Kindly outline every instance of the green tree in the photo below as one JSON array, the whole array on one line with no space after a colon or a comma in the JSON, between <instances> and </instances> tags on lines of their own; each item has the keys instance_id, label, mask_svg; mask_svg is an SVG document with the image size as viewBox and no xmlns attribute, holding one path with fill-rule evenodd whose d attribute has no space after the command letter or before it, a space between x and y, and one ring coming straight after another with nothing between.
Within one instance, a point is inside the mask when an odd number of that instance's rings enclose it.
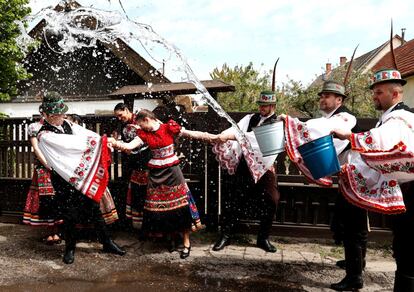
<instances>
[{"instance_id":1,"label":"green tree","mask_svg":"<svg viewBox=\"0 0 414 292\"><path fill-rule=\"evenodd\" d=\"M23 59L24 55L23 51L17 46L16 39L20 33L18 21L23 21L24 17L29 14L31 10L27 5L30 0L0 0L0 79L0 100L9 100L13 96L17 94L17 90L16 85L18 80L26 79L28 76L27 72L19 62Z\"/></svg>"},{"instance_id":2,"label":"green tree","mask_svg":"<svg viewBox=\"0 0 414 292\"><path fill-rule=\"evenodd\" d=\"M256 101L261 91L270 89L270 73L266 72L264 75L253 68L253 64L251 62L246 66L235 66L234 68L230 68L227 64L224 64L221 69L215 68L210 75L212 79L219 79L235 86L235 92L225 93L218 93L218 101L225 111L253 112L257 110L257 106Z\"/></svg>"},{"instance_id":3,"label":"green tree","mask_svg":"<svg viewBox=\"0 0 414 292\"><path fill-rule=\"evenodd\" d=\"M272 71L265 72L265 74L261 74L253 68L253 64L249 63L247 67L239 66L231 68L225 63L221 69L215 68L210 75L212 79L219 79L235 86L236 92L218 94L218 101L225 111L230 111L252 112L257 110L256 100L262 90L270 90ZM307 117L316 117L320 116L319 107L319 98L317 94L321 90L323 82L322 78L318 77L310 86L303 85L302 82L291 79L284 83L281 88L276 89L277 98L276 111L277 114L286 113L296 116ZM369 88L369 73L363 74L358 71L353 71L350 75L348 83L346 88L348 97L345 101L345 105L359 117L377 117L378 115L371 100L371 92ZM340 66L333 70L328 79L339 81L343 81L346 71L346 66Z\"/></svg>"}]
</instances>

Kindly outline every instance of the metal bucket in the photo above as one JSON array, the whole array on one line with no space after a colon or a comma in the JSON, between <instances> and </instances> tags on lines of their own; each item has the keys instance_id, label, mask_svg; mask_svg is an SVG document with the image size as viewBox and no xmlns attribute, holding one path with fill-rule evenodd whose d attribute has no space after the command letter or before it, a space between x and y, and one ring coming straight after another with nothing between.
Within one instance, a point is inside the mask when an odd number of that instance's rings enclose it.
<instances>
[{"instance_id":1,"label":"metal bucket","mask_svg":"<svg viewBox=\"0 0 414 292\"><path fill-rule=\"evenodd\" d=\"M306 166L310 171L314 179L317 179L337 173L340 169L339 163L335 148L333 143L333 139L332 135L327 135L314 140L304 144L298 147L298 151L299 151L303 159Z\"/></svg>"},{"instance_id":2,"label":"metal bucket","mask_svg":"<svg viewBox=\"0 0 414 292\"><path fill-rule=\"evenodd\" d=\"M280 153L284 151L285 142L284 135L284 128L283 121L277 121L277 122L260 126L253 128L253 131L263 156L269 156L274 155Z\"/></svg>"}]
</instances>

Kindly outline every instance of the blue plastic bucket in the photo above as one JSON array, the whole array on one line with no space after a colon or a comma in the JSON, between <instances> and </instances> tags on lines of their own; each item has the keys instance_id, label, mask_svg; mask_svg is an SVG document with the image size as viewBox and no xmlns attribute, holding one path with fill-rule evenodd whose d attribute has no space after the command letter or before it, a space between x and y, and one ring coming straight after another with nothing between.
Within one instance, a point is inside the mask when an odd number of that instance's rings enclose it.
<instances>
[{"instance_id":1,"label":"blue plastic bucket","mask_svg":"<svg viewBox=\"0 0 414 292\"><path fill-rule=\"evenodd\" d=\"M339 163L335 148L333 143L333 139L332 135L327 135L314 140L304 144L298 147L298 151L299 151L303 159L306 166L310 171L314 179L317 179L337 173L340 169Z\"/></svg>"},{"instance_id":2,"label":"blue plastic bucket","mask_svg":"<svg viewBox=\"0 0 414 292\"><path fill-rule=\"evenodd\" d=\"M283 121L277 121L277 122L260 126L253 128L253 131L263 156L269 156L274 155L280 153L284 151L285 142L284 135L284 128Z\"/></svg>"}]
</instances>

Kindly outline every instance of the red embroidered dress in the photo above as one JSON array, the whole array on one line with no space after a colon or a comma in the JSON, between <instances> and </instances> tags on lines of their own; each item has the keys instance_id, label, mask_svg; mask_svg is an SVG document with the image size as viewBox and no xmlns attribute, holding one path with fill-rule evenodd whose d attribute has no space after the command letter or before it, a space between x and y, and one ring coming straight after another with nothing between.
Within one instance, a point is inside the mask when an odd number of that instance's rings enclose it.
<instances>
[{"instance_id":1,"label":"red embroidered dress","mask_svg":"<svg viewBox=\"0 0 414 292\"><path fill-rule=\"evenodd\" d=\"M190 191L179 166L179 160L174 151L174 137L180 133L182 127L172 120L167 123L160 125L159 129L153 132L149 132L142 130L138 130L137 133L141 140L149 146L152 156L148 164L149 169L149 174L147 190L147 196L145 200L144 209L143 229L147 232L154 233L163 233L181 231L192 229L196 230L202 227L197 209Z\"/></svg>"},{"instance_id":2,"label":"red embroidered dress","mask_svg":"<svg viewBox=\"0 0 414 292\"><path fill-rule=\"evenodd\" d=\"M126 196L126 217L131 220L134 228L141 228L143 217L143 209L146 192L148 177L148 171L147 164L151 153L146 145L137 150L134 149L129 155L125 155L129 178L128 188ZM125 125L122 131L122 140L126 142L132 141L137 135L137 130L134 126L135 114L133 114L130 124Z\"/></svg>"},{"instance_id":3,"label":"red embroidered dress","mask_svg":"<svg viewBox=\"0 0 414 292\"><path fill-rule=\"evenodd\" d=\"M50 171L46 168L36 159L34 164L35 168L33 174L32 181L27 196L23 217L23 223L35 226L52 226L62 222L59 220L54 220L54 214L53 197L55 193L51 181ZM43 118L39 122L33 123L28 126L28 137L32 138L37 136L39 130L43 124Z\"/></svg>"}]
</instances>

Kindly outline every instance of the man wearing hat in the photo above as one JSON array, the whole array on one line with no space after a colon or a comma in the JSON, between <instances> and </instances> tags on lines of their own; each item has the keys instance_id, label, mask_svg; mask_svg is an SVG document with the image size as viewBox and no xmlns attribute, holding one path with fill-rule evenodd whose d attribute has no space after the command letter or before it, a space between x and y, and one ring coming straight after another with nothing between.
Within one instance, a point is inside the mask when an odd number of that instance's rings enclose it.
<instances>
[{"instance_id":1,"label":"man wearing hat","mask_svg":"<svg viewBox=\"0 0 414 292\"><path fill-rule=\"evenodd\" d=\"M353 114L343 103L347 96L345 93L345 86L337 81L329 80L324 82L322 89L319 93L319 106L323 117L302 122L299 119L284 115L279 116L285 120L286 143L286 147L289 157L296 165L303 174L311 181L322 186L332 186L332 178L328 177L315 180L304 162L298 150L299 146L323 136L330 134L333 129L338 128L343 128L356 133L358 130L356 118ZM366 210L354 206L346 201L340 192L339 192L336 198L334 216L331 225L335 240L338 244L343 242L345 251L345 261L338 261L337 265L347 270L347 275L356 275L355 278L362 280L362 263L365 257L368 225ZM346 150L350 148L349 141L343 141L334 138L334 145L341 163L346 154ZM348 289L355 285L348 276L338 284L332 284L331 289L340 290ZM362 285L359 281L356 285Z\"/></svg>"},{"instance_id":2,"label":"man wearing hat","mask_svg":"<svg viewBox=\"0 0 414 292\"><path fill-rule=\"evenodd\" d=\"M64 119L68 108L59 94L54 92L50 92L45 94L41 107L45 115L45 121L38 134L39 147L45 155L48 164L52 169L52 183L55 190L55 207L59 218L63 219L64 238L66 246L63 261L67 264L73 263L76 243L76 224L89 222L94 224L97 234L105 252L121 255L126 253L116 243L111 240L99 207L99 202L106 188L107 180L104 167L100 168L102 157L107 152L106 144L99 135ZM78 148L86 150L79 152Z\"/></svg>"},{"instance_id":3,"label":"man wearing hat","mask_svg":"<svg viewBox=\"0 0 414 292\"><path fill-rule=\"evenodd\" d=\"M392 216L393 244L393 255L396 261L397 269L395 274L394 291L414 291L414 241L411 232L414 228L414 182L412 181L400 185L406 210L406 212ZM403 87L407 82L402 78L399 71L392 69L379 70L374 75L373 82L370 88L373 92L373 99L376 109L383 112L376 126L377 128L387 121L387 116L393 112L400 110L412 112L412 109L403 103Z\"/></svg>"},{"instance_id":4,"label":"man wearing hat","mask_svg":"<svg viewBox=\"0 0 414 292\"><path fill-rule=\"evenodd\" d=\"M345 253L345 260L336 262L338 266L346 269L346 277L338 283L330 285L332 289L341 291L356 288L362 288L363 283L362 276L362 272L365 265L365 260L368 231L368 215L366 210L355 206L349 203L339 191L336 199L333 219L331 225L331 229L334 234L334 238L337 243L343 241ZM320 109L325 113L325 117L328 118L340 113L344 113L353 114L343 103L346 97L345 92L345 87L340 83L333 81L326 81L323 85L322 91L317 94L320 96ZM341 154L340 158L346 155L345 151L351 148L348 142ZM359 132L359 128L357 124L350 131L355 133Z\"/></svg>"},{"instance_id":5,"label":"man wearing hat","mask_svg":"<svg viewBox=\"0 0 414 292\"><path fill-rule=\"evenodd\" d=\"M366 192L357 192L362 188L358 185L351 191L345 193L349 200L361 207L387 214L392 214L393 246L393 255L396 261L397 267L395 276L394 291L414 291L414 241L411 233L414 228L414 177L411 171L404 171L405 167L414 163L412 158L399 158L401 153L412 152L414 148L414 139L412 135L412 129L414 125L414 116L411 109L403 103L403 86L407 82L401 78L400 71L393 69L383 69L374 73L373 82L370 87L373 92L372 98L376 109L383 112L375 128L363 133L356 135L338 129L334 132L341 138L350 140L357 152L347 160L350 167L343 168L342 180L344 185L356 181L352 169L356 169L365 181L375 181L370 185L364 184ZM361 163L357 154L363 155L365 151L374 151L383 157L378 161L379 169L370 162L369 167L365 167L369 157L365 156ZM386 192L378 193L379 186L383 186ZM374 191L374 197L367 196L370 190ZM383 169L388 165L392 165L393 169ZM394 149L394 153L390 156L390 149ZM394 175L388 179L387 174ZM382 201L374 201L379 197ZM373 173L373 169L377 170L377 173ZM394 169L399 172L394 174Z\"/></svg>"},{"instance_id":6,"label":"man wearing hat","mask_svg":"<svg viewBox=\"0 0 414 292\"><path fill-rule=\"evenodd\" d=\"M361 247L361 256L362 266L365 267L365 263L366 247L368 231L368 221L367 212L363 209L358 208L347 202L339 190L336 199L334 212L331 224L331 228L335 242L339 244L343 241L345 250L348 250L348 257L345 251L345 258L360 258L359 254L355 257L350 250L353 250L348 246L354 246L355 243ZM341 113L347 113L351 115L354 115L343 103L347 97L345 93L345 87L341 83L333 81L324 82L322 90L318 94L320 97L320 109L326 118L330 118L334 115ZM341 268L346 269L346 259L337 262L336 264ZM358 124L357 124L350 130L355 133L359 132ZM347 145L340 154L344 153L351 148L349 143L346 143ZM352 266L347 269L352 270ZM348 219L352 216L352 220Z\"/></svg>"},{"instance_id":7,"label":"man wearing hat","mask_svg":"<svg viewBox=\"0 0 414 292\"><path fill-rule=\"evenodd\" d=\"M230 174L234 174L227 198L224 201L224 208L221 226L221 235L213 247L213 251L219 251L229 244L240 215L251 209L248 205L249 200L254 199L254 204L258 206L260 217L260 226L257 238L257 246L267 252L276 252L276 247L270 243L269 238L270 231L275 214L280 195L277 186L276 173L274 165L276 155L262 158L267 170L255 185L247 163L241 151L237 141L227 141L230 140L235 140L235 130L232 128L226 130L219 135L219 139L222 143L217 144L212 148L218 160L222 162L225 154L221 146L228 145L226 149L229 158L236 160L226 167ZM254 114L248 114L239 121L238 126L246 135L250 141L256 142L250 144L258 144L252 130L253 128L264 124L271 123L276 121L275 109L276 103L276 94L272 91L262 91L258 100L259 112ZM253 148L254 151L260 153L258 146Z\"/></svg>"}]
</instances>

